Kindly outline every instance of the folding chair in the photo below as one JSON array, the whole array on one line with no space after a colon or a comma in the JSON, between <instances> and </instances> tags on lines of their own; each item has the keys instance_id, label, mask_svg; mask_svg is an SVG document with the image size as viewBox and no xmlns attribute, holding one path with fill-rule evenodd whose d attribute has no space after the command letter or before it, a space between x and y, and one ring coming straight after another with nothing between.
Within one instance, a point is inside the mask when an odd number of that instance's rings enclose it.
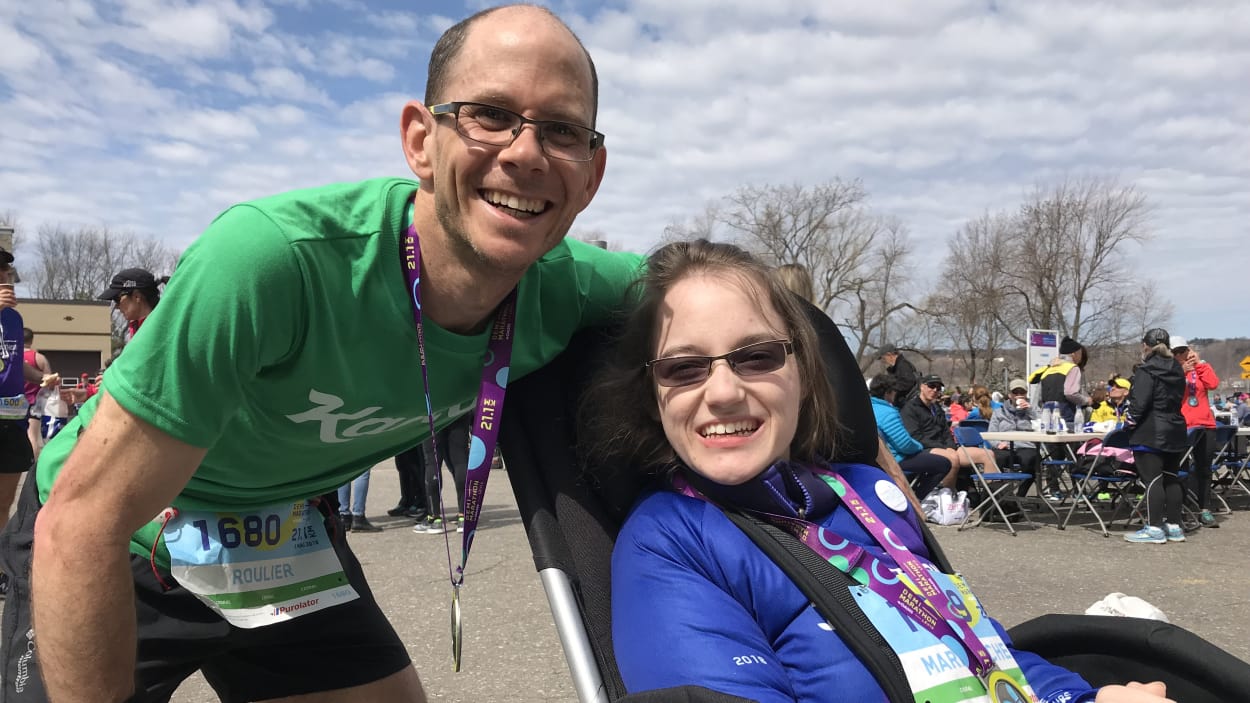
<instances>
[{"instance_id":1,"label":"folding chair","mask_svg":"<svg viewBox=\"0 0 1250 703\"><path fill-rule=\"evenodd\" d=\"M1099 469L1115 460L1108 454L1100 450L1104 448L1127 449L1130 435L1129 429L1119 428L1109 432L1101 438L1098 453L1094 455L1093 463L1086 469L1079 470L1074 467L1071 473L1073 484L1073 499L1067 515L1058 528L1066 529L1079 504L1083 502L1095 517L1104 536L1109 538L1110 534L1104 521L1090 498L1094 494L1091 489L1098 485L1105 485L1113 493L1111 523L1114 524L1115 516L1122 502L1130 507L1130 518L1137 509L1130 497L1129 491L1140 484L1135 473L1114 472L1099 473Z\"/></svg>"},{"instance_id":2,"label":"folding chair","mask_svg":"<svg viewBox=\"0 0 1250 703\"><path fill-rule=\"evenodd\" d=\"M1236 445L1238 427L1234 425L1219 425L1215 431L1215 450L1212 462L1213 479L1212 484L1213 492L1218 491L1224 506L1229 507L1223 497L1236 487L1250 497L1250 487L1244 481L1250 479L1246 468L1250 463L1250 451L1243 455L1238 454Z\"/></svg>"},{"instance_id":3,"label":"folding chair","mask_svg":"<svg viewBox=\"0 0 1250 703\"><path fill-rule=\"evenodd\" d=\"M1044 453L1041 463L1041 471L1047 473L1052 471L1057 472L1057 484L1061 492L1058 502L1062 505L1073 491L1075 482L1071 478L1070 473L1076 464L1066 455L1067 449L1066 445L1057 442L1047 443L1043 442L1038 446ZM1042 494L1046 491L1040 475L1037 482L1039 496L1046 497ZM1066 489L1068 494L1061 493L1065 489L1064 482L1065 474L1068 474L1069 485Z\"/></svg>"},{"instance_id":4,"label":"folding chair","mask_svg":"<svg viewBox=\"0 0 1250 703\"><path fill-rule=\"evenodd\" d=\"M979 484L984 487L986 495L977 506L971 509L958 529L962 531L975 511L979 517L972 526L979 526L986 518L988 513L983 508L988 504L992 505L994 510L1000 515L1013 537L1017 534L1001 504L999 496L1010 489L1018 488L1019 484L1032 478L1031 474L1023 472L1002 472L994 461L993 454L989 452L979 430L962 423L953 430L959 450L968 460L973 469L972 477L974 484ZM1030 526L1035 525L1021 504L1028 499L1011 492L1003 496L1003 501L1014 503L1019 513ZM971 453L966 450L972 446L986 449L991 469L984 470L972 457ZM1058 520L1059 516L1052 506L1044 501L1040 501L1048 507Z\"/></svg>"},{"instance_id":5,"label":"folding chair","mask_svg":"<svg viewBox=\"0 0 1250 703\"><path fill-rule=\"evenodd\" d=\"M981 419L965 419L959 423L959 427L966 427L978 430L982 432L988 431L989 424L989 420Z\"/></svg>"}]
</instances>

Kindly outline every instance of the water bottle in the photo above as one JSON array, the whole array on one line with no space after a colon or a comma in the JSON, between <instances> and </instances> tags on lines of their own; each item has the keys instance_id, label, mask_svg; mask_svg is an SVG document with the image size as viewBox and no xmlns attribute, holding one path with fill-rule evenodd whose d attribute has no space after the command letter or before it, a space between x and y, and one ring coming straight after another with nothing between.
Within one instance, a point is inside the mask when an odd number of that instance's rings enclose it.
<instances>
[{"instance_id":1,"label":"water bottle","mask_svg":"<svg viewBox=\"0 0 1250 703\"><path fill-rule=\"evenodd\" d=\"M1042 404L1041 419L1041 430L1047 434L1055 434L1055 426L1054 419L1056 402L1046 402Z\"/></svg>"},{"instance_id":2,"label":"water bottle","mask_svg":"<svg viewBox=\"0 0 1250 703\"><path fill-rule=\"evenodd\" d=\"M1069 432L1076 433L1084 431L1084 411L1079 407L1075 409L1073 425Z\"/></svg>"},{"instance_id":3,"label":"water bottle","mask_svg":"<svg viewBox=\"0 0 1250 703\"><path fill-rule=\"evenodd\" d=\"M68 407L59 392L54 391L47 400L44 407L44 414L41 418L42 432L45 441L51 440L65 425L68 417Z\"/></svg>"}]
</instances>

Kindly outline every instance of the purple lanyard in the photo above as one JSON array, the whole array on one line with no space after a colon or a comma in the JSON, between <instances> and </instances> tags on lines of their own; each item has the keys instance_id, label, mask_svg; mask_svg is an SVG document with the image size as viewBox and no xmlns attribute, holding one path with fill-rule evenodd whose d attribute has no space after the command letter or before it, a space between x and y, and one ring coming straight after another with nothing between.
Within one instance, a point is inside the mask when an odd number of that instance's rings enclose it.
<instances>
[{"instance_id":1,"label":"purple lanyard","mask_svg":"<svg viewBox=\"0 0 1250 703\"><path fill-rule=\"evenodd\" d=\"M997 668L989 652L969 624L970 614L953 610L950 601L919 559L895 539L894 533L881 522L853 488L834 471L813 466L812 470L831 487L855 517L899 566L911 583L906 583L887 563L884 570L881 561L833 531L806 520L758 511L751 511L759 517L788 532L831 564L882 597L949 647L958 642L967 654L969 669L984 683ZM683 495L711 502L678 473L672 475L672 486ZM860 565L866 559L872 559L867 569Z\"/></svg>"},{"instance_id":2,"label":"purple lanyard","mask_svg":"<svg viewBox=\"0 0 1250 703\"><path fill-rule=\"evenodd\" d=\"M453 588L452 614L454 671L459 671L462 639L459 600L459 590L464 580L464 570L479 521L492 461L499 434L513 342L517 292L514 287L497 311L492 322L480 388L470 430L470 446L464 493L464 527L460 565L453 567L448 539L444 532L450 580ZM420 247L414 219L410 213L401 251L401 259L413 305L413 315L417 336L423 387L439 490L439 510L443 513L441 460L438 451L432 402L430 393L420 298Z\"/></svg>"}]
</instances>

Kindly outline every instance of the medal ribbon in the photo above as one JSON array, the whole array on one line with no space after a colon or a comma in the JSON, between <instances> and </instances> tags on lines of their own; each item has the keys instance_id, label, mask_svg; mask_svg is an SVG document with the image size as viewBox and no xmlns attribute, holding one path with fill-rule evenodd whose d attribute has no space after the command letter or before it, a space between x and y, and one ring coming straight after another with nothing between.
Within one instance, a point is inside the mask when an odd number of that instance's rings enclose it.
<instances>
[{"instance_id":1,"label":"medal ribbon","mask_svg":"<svg viewBox=\"0 0 1250 703\"><path fill-rule=\"evenodd\" d=\"M969 615L953 612L949 600L918 557L896 540L894 533L881 522L852 487L832 470L811 466L811 470L829 485L861 524L885 550L900 568L895 569L835 532L806 520L759 511L750 512L791 534L831 564L882 597L954 651L964 651L969 669L984 683L997 668L988 650L968 623ZM712 502L700 493L679 473L674 473L671 480L675 490L690 497ZM871 560L867 568L860 565L867 559Z\"/></svg>"},{"instance_id":2,"label":"medal ribbon","mask_svg":"<svg viewBox=\"0 0 1250 703\"><path fill-rule=\"evenodd\" d=\"M494 452L497 444L509 371L515 325L517 292L514 287L496 312L491 327L483 371L471 428L464 496L464 527L460 564L453 567L449 543L447 549L449 576L453 589L452 619L453 623L453 649L456 672L460 667L460 623L459 590L464 580L464 571L479 521ZM400 252L402 265L411 296L414 322L417 334L423 389L439 488L439 506L442 513L442 474L430 391L420 292L420 247L414 219L410 213Z\"/></svg>"}]
</instances>

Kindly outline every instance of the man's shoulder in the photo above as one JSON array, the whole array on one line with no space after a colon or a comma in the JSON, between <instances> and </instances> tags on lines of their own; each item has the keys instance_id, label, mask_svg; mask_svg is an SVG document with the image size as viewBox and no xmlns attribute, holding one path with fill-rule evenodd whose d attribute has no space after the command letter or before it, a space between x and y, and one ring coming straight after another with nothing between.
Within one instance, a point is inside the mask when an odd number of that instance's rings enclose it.
<instances>
[{"instance_id":1,"label":"man's shoulder","mask_svg":"<svg viewBox=\"0 0 1250 703\"><path fill-rule=\"evenodd\" d=\"M393 225L403 217L402 204L418 189L415 181L398 178L376 178L354 182L338 183L280 193L240 203L225 211L216 221L238 222L250 214L268 221L290 240L327 239L374 234L389 222Z\"/></svg>"},{"instance_id":2,"label":"man's shoulder","mask_svg":"<svg viewBox=\"0 0 1250 703\"><path fill-rule=\"evenodd\" d=\"M633 252L611 251L574 239L566 237L536 261L537 268L571 263L608 264L620 264L636 270L643 260L642 256Z\"/></svg>"},{"instance_id":3,"label":"man's shoulder","mask_svg":"<svg viewBox=\"0 0 1250 703\"><path fill-rule=\"evenodd\" d=\"M417 182L410 179L391 177L384 177L348 182L340 182L286 191L241 202L240 204L254 207L264 210L280 209L296 205L307 205L321 202L346 200L375 197L385 194L397 187L405 189L410 193L415 192L418 186Z\"/></svg>"}]
</instances>

